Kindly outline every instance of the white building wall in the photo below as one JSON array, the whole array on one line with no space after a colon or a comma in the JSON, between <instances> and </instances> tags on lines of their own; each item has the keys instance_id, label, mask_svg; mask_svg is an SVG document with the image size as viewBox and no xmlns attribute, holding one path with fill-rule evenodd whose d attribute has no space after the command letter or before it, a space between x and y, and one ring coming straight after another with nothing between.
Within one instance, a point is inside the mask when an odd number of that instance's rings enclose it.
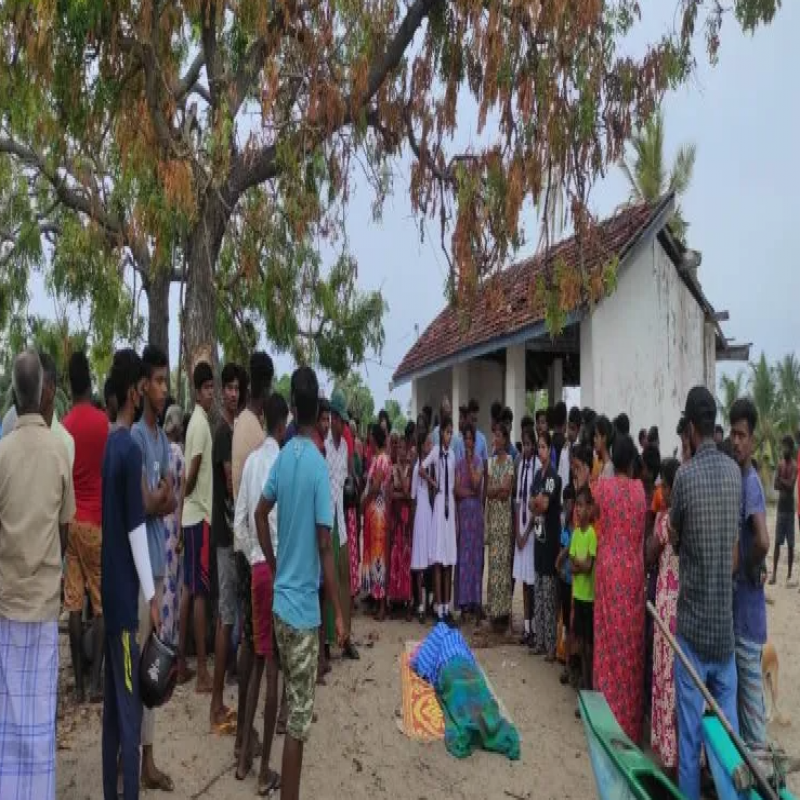
<instances>
[{"instance_id":1,"label":"white building wall","mask_svg":"<svg viewBox=\"0 0 800 800\"><path fill-rule=\"evenodd\" d=\"M490 409L493 402L505 403L504 369L502 365L492 361L484 360L468 361L470 398L478 401L480 407L478 428L485 434L490 451L492 446L491 421Z\"/></svg>"},{"instance_id":2,"label":"white building wall","mask_svg":"<svg viewBox=\"0 0 800 800\"><path fill-rule=\"evenodd\" d=\"M708 363L704 314L678 275L677 270L659 243L655 239L650 246L642 250L620 273L616 292L596 307L590 317L581 324L581 402L612 418L623 411L630 416L632 432L655 424L659 427L663 457L671 455L678 443L675 431L689 389L696 384L706 384L708 379Z\"/></svg>"},{"instance_id":3,"label":"white building wall","mask_svg":"<svg viewBox=\"0 0 800 800\"><path fill-rule=\"evenodd\" d=\"M425 406L430 406L433 410L433 418L438 417L442 398L446 395L452 402L452 371L449 367L440 371L416 379L417 387L416 399L417 405L417 413L419 414Z\"/></svg>"}]
</instances>

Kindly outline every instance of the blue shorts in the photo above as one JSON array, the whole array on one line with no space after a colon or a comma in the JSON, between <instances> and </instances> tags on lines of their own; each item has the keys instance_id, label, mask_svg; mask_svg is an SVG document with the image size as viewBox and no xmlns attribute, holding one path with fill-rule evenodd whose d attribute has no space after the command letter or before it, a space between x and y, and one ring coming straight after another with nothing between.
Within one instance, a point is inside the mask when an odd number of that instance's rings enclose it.
<instances>
[{"instance_id":1,"label":"blue shorts","mask_svg":"<svg viewBox=\"0 0 800 800\"><path fill-rule=\"evenodd\" d=\"M210 528L207 522L203 521L191 526L183 527L184 549L184 586L191 596L209 597L210 589L209 556L210 536Z\"/></svg>"},{"instance_id":2,"label":"blue shorts","mask_svg":"<svg viewBox=\"0 0 800 800\"><path fill-rule=\"evenodd\" d=\"M778 512L776 518L775 538L778 546L788 544L789 547L794 548L795 540L795 513L792 511L788 512Z\"/></svg>"}]
</instances>

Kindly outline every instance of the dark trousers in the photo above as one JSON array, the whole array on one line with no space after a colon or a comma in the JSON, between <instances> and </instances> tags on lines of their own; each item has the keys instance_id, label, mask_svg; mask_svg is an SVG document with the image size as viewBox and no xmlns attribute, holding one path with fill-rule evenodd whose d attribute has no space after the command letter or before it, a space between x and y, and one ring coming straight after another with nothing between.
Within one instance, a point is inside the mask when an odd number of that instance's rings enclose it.
<instances>
[{"instance_id":1,"label":"dark trousers","mask_svg":"<svg viewBox=\"0 0 800 800\"><path fill-rule=\"evenodd\" d=\"M102 760L104 800L117 800L117 758L121 750L123 781L123 800L139 800L139 749L141 737L142 706L139 689L139 653L135 631L124 631L120 634L106 635L105 650L105 675L102 735Z\"/></svg>"}]
</instances>

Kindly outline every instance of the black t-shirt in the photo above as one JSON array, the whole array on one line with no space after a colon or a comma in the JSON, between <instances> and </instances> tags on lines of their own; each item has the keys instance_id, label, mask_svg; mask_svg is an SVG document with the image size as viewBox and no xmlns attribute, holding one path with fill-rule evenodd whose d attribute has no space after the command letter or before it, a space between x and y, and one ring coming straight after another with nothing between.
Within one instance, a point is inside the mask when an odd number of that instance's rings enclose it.
<instances>
[{"instance_id":1,"label":"black t-shirt","mask_svg":"<svg viewBox=\"0 0 800 800\"><path fill-rule=\"evenodd\" d=\"M234 504L232 495L228 490L224 467L225 462L231 462L232 456L232 439L233 431L224 418L220 419L215 432L212 448L213 489L211 536L211 543L217 547L230 547L233 543L233 530Z\"/></svg>"},{"instance_id":2,"label":"black t-shirt","mask_svg":"<svg viewBox=\"0 0 800 800\"><path fill-rule=\"evenodd\" d=\"M777 511L783 513L792 513L795 509L795 486L793 482L792 488L787 491L781 489L779 492ZM782 458L778 468L781 470L784 477L790 474L792 464L787 462Z\"/></svg>"},{"instance_id":3,"label":"black t-shirt","mask_svg":"<svg viewBox=\"0 0 800 800\"><path fill-rule=\"evenodd\" d=\"M551 465L544 471L540 470L534 478L533 486L530 494L532 498L542 494L549 497L548 511L543 515L534 516L533 524L534 548L534 561L536 574L543 576L556 576L555 566L560 547L561 523L560 515L561 509L561 479Z\"/></svg>"}]
</instances>

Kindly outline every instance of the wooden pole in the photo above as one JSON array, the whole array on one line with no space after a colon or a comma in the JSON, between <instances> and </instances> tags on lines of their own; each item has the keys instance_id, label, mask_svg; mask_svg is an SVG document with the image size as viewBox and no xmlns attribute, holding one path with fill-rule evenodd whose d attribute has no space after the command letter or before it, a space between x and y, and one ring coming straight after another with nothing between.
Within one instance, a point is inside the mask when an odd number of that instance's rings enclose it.
<instances>
[{"instance_id":1,"label":"wooden pole","mask_svg":"<svg viewBox=\"0 0 800 800\"><path fill-rule=\"evenodd\" d=\"M665 622L659 617L653 604L648 600L647 609L656 624L680 660L713 713L718 719L752 774L757 785L765 800L780 800L778 795L764 775L759 765L737 733L736 733L690 661L676 641Z\"/></svg>"}]
</instances>

